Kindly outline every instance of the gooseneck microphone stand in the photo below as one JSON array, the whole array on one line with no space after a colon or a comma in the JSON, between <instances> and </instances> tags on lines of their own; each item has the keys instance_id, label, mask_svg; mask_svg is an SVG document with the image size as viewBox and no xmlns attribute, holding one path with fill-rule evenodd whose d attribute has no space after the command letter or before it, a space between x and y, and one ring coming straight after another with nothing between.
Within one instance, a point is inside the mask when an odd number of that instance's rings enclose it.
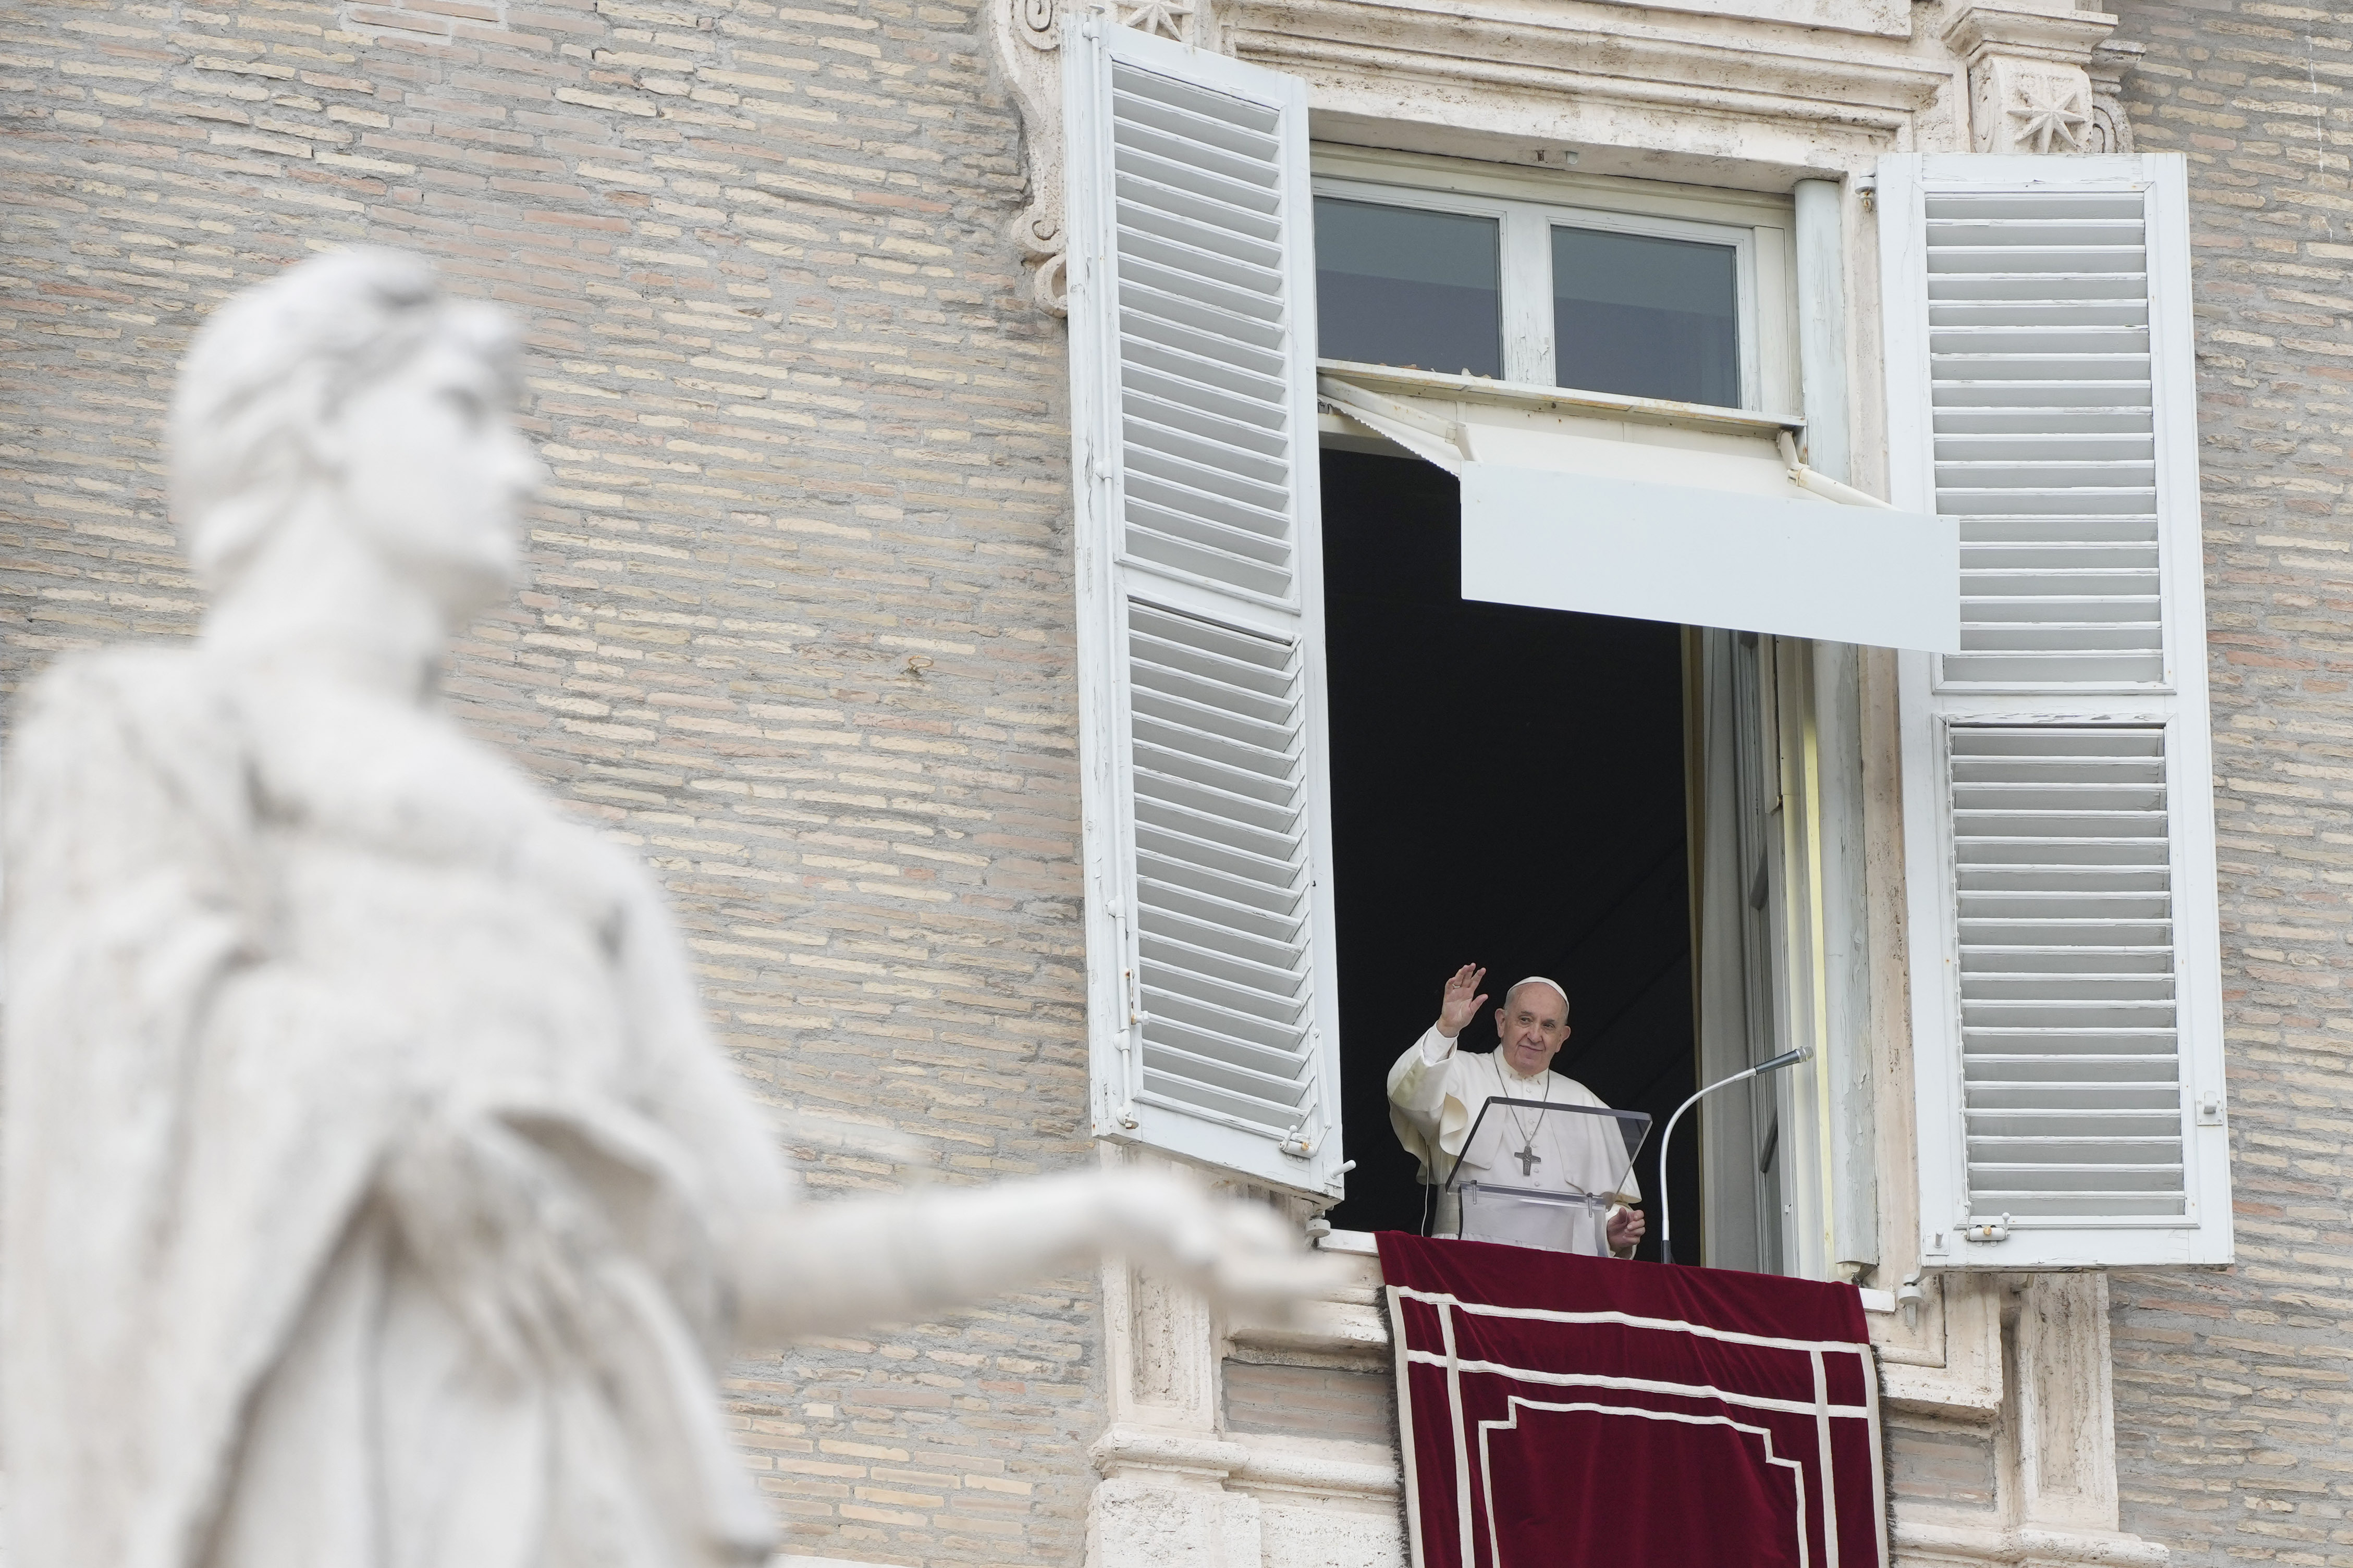
<instances>
[{"instance_id":1,"label":"gooseneck microphone stand","mask_svg":"<svg viewBox=\"0 0 2353 1568\"><path fill-rule=\"evenodd\" d=\"M1681 1116L1704 1096L1737 1083L1796 1065L1811 1058L1811 1048L1799 1047L1700 1089L1685 1100L1671 1117L1662 1136L1658 1159L1661 1215L1661 1262L1672 1265L1671 1210L1667 1177L1667 1159L1672 1133Z\"/></svg>"}]
</instances>

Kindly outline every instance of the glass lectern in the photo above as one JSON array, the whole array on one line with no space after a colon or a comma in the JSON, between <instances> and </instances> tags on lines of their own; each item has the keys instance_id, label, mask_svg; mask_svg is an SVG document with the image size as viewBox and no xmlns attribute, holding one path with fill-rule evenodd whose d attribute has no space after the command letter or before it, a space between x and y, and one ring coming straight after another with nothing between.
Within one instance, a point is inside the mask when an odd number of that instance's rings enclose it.
<instances>
[{"instance_id":1,"label":"glass lectern","mask_svg":"<svg viewBox=\"0 0 2353 1568\"><path fill-rule=\"evenodd\" d=\"M1632 1202L1627 1181L1652 1120L1646 1112L1496 1096L1482 1104L1445 1184L1459 1205L1458 1237L1593 1256L1607 1255L1606 1226L1610 1209Z\"/></svg>"}]
</instances>

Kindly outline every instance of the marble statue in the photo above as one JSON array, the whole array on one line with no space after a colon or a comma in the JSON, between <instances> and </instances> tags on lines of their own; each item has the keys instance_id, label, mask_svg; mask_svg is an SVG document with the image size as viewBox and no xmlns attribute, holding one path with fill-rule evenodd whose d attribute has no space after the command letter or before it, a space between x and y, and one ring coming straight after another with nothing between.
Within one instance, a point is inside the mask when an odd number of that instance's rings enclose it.
<instances>
[{"instance_id":1,"label":"marble statue","mask_svg":"<svg viewBox=\"0 0 2353 1568\"><path fill-rule=\"evenodd\" d=\"M723 1428L714 1372L728 1352L965 1302L1116 1247L1232 1303L1265 1306L1313 1288L1316 1264L1270 1208L1212 1201L1176 1179L1114 1171L875 1200L805 1203L700 1015L682 946L649 877L444 714L436 673L451 634L510 592L519 566L518 512L541 470L509 418L517 343L495 311L445 297L425 263L396 252L344 250L311 258L223 305L191 346L170 416L172 504L210 605L194 645L120 647L61 659L26 692L6 766L5 1111L0 1114L0 1401L13 1563L33 1568L691 1568L764 1560L771 1526Z\"/></svg>"}]
</instances>

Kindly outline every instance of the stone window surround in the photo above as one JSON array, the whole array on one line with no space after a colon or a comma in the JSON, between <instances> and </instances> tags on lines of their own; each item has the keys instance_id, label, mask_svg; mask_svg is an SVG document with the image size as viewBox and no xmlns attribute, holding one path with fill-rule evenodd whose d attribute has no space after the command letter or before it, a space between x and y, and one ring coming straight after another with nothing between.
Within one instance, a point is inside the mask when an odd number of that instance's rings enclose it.
<instances>
[{"instance_id":1,"label":"stone window surround","mask_svg":"<svg viewBox=\"0 0 2353 1568\"><path fill-rule=\"evenodd\" d=\"M1694 0L1693 8L1642 8L1582 0L1542 5L1385 0L1120 0L1117 21L1304 77L1320 142L1779 195L1802 177L1841 180L1844 190L1854 483L1884 490L1870 172L1884 152L2130 152L2117 94L2130 55L2103 47L2115 19L2055 0L1957 0L1901 9L1861 0ZM1917 1275L1893 1269L1865 1299L1891 1414L1991 1434L2000 1479L1995 1510L1907 1507L1892 1522L1898 1555L1947 1562L2162 1563L2164 1548L2118 1533L2105 1275ZM1307 1508L1344 1537L1397 1513L1396 1458L1239 1437L1223 1430L1216 1377L1227 1354L1312 1366L1387 1367L1389 1341L1375 1260L1364 1256L1360 1279L1284 1329L1217 1322L1202 1305L1116 1264L1103 1271L1110 1426L1092 1448L1104 1479L1091 1506L1089 1562L1103 1568L1166 1559L1166 1531L1198 1531L1220 1557L1254 1560L1266 1509ZM1029 200L1012 226L1039 309L1060 314L1063 250L1059 31L1069 0L993 0L985 14L994 57L1021 111ZM1886 919L1873 920L1874 967L1896 987L1874 986L1875 1073L1888 1100L1908 1104L1910 1068L1900 1016L1902 954ZM1880 1205L1883 1258L1918 1258L1907 1117L1881 1117L1885 1187ZM1866 650L1863 673L1865 766L1887 811L1894 789L1893 657ZM1337 1233L1325 1247L1364 1255L1369 1239ZM1165 1158L1104 1145L1107 1163Z\"/></svg>"},{"instance_id":2,"label":"stone window surround","mask_svg":"<svg viewBox=\"0 0 2353 1568\"><path fill-rule=\"evenodd\" d=\"M1852 484L1883 492L1885 453L1870 175L1886 151L2018 150L2004 122L1981 130L1973 116L1972 85L2029 80L2024 66L2081 72L2088 102L2093 53L2115 23L2107 15L2047 9L2069 0L1948 0L1904 16L1901 34L1864 0L1838 0L1882 32L1848 31L1756 17L1757 9L1828 0L1719 0L1751 15L1686 16L1587 0L1203 0L1203 10L1123 6L1119 19L1248 55L1307 78L1321 172L1349 176L1482 153L1499 194L1523 184L1558 190L1564 205L1606 185L1647 186L1650 205L1713 187L1730 208L1787 195L1799 179L1834 178L1841 186ZM1865 852L1870 890L1875 1097L1894 1107L1912 1101L1900 913L1903 897L1894 655L1861 651ZM987 13L996 52L1022 106L1031 201L1015 224L1044 308L1058 305L1062 260L1059 30L1066 0L995 0ZM1900 1289L1919 1250L1909 1117L1879 1117L1879 1257L1891 1266L1870 1283ZM1696 85L1713 72L1709 116L1691 109ZM2085 150L2109 148L2079 129Z\"/></svg>"},{"instance_id":3,"label":"stone window surround","mask_svg":"<svg viewBox=\"0 0 2353 1568\"><path fill-rule=\"evenodd\" d=\"M1858 21L1892 26L1866 0L1715 0L1726 14L1694 16L1587 0L1202 0L1199 10L1155 0L1120 7L1119 20L1243 55L1307 78L1320 170L1349 176L1429 162L1394 153L1487 157L1499 192L1542 180L1569 199L1625 174L1670 201L1675 185L1785 195L1800 177L1842 182L1852 483L1883 494L1885 457L1871 174L1883 152L2010 151L2060 134L2024 112L2040 101L2020 84L2076 71L2085 101L2113 94L2122 62L2094 58L2115 18L2052 7L2071 0L1956 0L1918 7L1900 36L1758 20L1757 11L1799 4L1851 4ZM1862 649L1860 657L1875 1098L1904 1107L1912 1100L1900 913L1903 902L1894 658L1887 650ZM1059 307L1062 260L1059 29L1067 0L994 0L986 14L996 52L1022 109L1031 200L1015 224L1043 309ZM1879 1257L1891 1265L1871 1282L1894 1290L1913 1282L1900 1260L1920 1258L1909 1117L1879 1116ZM2122 150L2123 119L2113 113L2104 132L2089 119L2073 132L2082 151ZM1715 75L1711 124L1689 107L1703 65ZM1989 126L1977 109L1999 87L2012 115Z\"/></svg>"}]
</instances>

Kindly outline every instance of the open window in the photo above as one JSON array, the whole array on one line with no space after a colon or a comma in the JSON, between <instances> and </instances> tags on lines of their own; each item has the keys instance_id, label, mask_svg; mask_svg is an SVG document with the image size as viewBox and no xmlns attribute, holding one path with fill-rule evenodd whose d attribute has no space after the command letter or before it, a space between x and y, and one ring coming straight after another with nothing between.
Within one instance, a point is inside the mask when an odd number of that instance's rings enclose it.
<instances>
[{"instance_id":1,"label":"open window","mask_svg":"<svg viewBox=\"0 0 2353 1568\"><path fill-rule=\"evenodd\" d=\"M1727 1267L1823 1273L1831 1261L1877 1257L1832 1235L1831 1168L1873 1142L1867 1126L1841 1141L1835 1073L1862 1045L1835 1003L1841 964L1826 949L1862 923L1848 878L1859 787L1823 750L1853 745L1853 647L1820 638L1935 641L1957 635L1952 528L1926 516L1905 517L1804 467L1786 294L1790 205L1751 196L1504 172L1335 149L1320 167L1317 243L1325 451L1324 539L1345 1101L1353 1126L1383 1122L1382 1068L1427 1009L1432 952L1488 958L1505 979L1533 970L1565 980L1577 1002L1559 1069L1663 1123L1687 1092L1802 1045L1820 1064L1707 1100L1678 1138L1668 1176L1680 1255ZM1416 1223L1412 1176L1367 1159L1335 1220L1358 1228ZM1391 760L1462 756L1450 766Z\"/></svg>"},{"instance_id":2,"label":"open window","mask_svg":"<svg viewBox=\"0 0 2353 1568\"><path fill-rule=\"evenodd\" d=\"M1757 301L1788 274L1770 226L1424 187L1419 206L1375 180L1326 187L1335 234L1366 239L1321 281L1359 334L1419 289L1438 318L1488 332L1498 369L1548 377L1573 360L1599 390L1326 360L1319 375L1303 95L1293 80L1088 19L1070 26L1071 292L1095 1129L1298 1191L1339 1196L1344 1122L1330 769L1378 825L1372 771L1335 749L1325 719L1324 540L1314 438L1336 437L1353 531L1375 542L1341 572L1351 595L1427 596L1441 619L1509 624L1530 703L1561 707L1584 682L1630 765L1587 771L1601 794L1577 810L1535 796L1493 803L1508 832L1552 829L1633 857L1578 880L1588 910L1545 892L1493 911L1540 948L1567 930L1567 946L1525 963L1588 974L1576 1072L1609 1098L1666 1110L1714 1069L1694 1050L1744 1065L1813 1025L1803 974L1816 876L1782 797L1803 771L1805 656L1788 634L1827 635L1890 597L1809 592L1792 562L1852 572L1890 548L1912 556L1882 576L1926 583L1925 626L1950 598L1949 541L1804 468L1788 415L1694 401L1767 402L1792 386L1786 324ZM1782 1214L1806 1232L1821 1205L1790 1173L1819 1170L1817 1095L1783 1079L1755 1107L1711 1112L1688 1160L1725 1168L1720 1185L1772 1190L1723 1261L1776 1262ZM1611 329L1627 313L1681 346L1663 381ZM1359 1032L1384 1067L1430 1005L1423 995ZM1744 681L1733 731L1693 730L1688 689L1729 691ZM1730 990L1705 988L1692 961L1702 941L1744 951ZM1357 1109L1358 1149L1394 1169L1382 1114ZM1401 646L1378 616L1352 621L1338 644ZM1736 781L1729 805L1709 811L1693 757ZM1384 975L1376 936L1359 935L1361 975ZM1424 910L1457 925L1432 952L1480 932L1425 899ZM1368 875L1349 905L1378 915L1383 897ZM1721 861L1732 894L1694 878ZM1693 1031L1694 1003L1730 1026ZM1423 251L1419 272L1379 249ZM1394 501L1377 520L1355 497Z\"/></svg>"},{"instance_id":3,"label":"open window","mask_svg":"<svg viewBox=\"0 0 2353 1568\"><path fill-rule=\"evenodd\" d=\"M1493 1008L1513 978L1535 973L1557 979L1572 995L1571 1036L1554 1065L1615 1107L1650 1112L1655 1134L1694 1085L1691 896L1686 840L1683 632L1673 625L1470 601L1461 596L1459 483L1440 468L1415 458L1333 447L1324 452L1325 601L1344 1110L1358 1163L1333 1222L1349 1229L1422 1228L1429 1196L1390 1131L1386 1072L1435 1016L1440 984L1460 962L1486 963ZM1699 1142L1689 1121L1679 1137L1677 1244L1686 1260L1700 1257ZM1461 1037L1462 1049L1493 1048L1493 1017L1485 1011ZM1646 1194L1656 1177L1655 1148L1645 1150L1636 1173Z\"/></svg>"},{"instance_id":4,"label":"open window","mask_svg":"<svg viewBox=\"0 0 2353 1568\"><path fill-rule=\"evenodd\" d=\"M1375 154L1347 154L1311 189L1302 85L1277 74L1083 17L1066 31L1071 304L1090 1001L1096 1129L1303 1194L1343 1194L1342 1128L1394 1170L1383 1114L1362 1089L1427 1021L1436 976L1465 957L1513 974L1569 968L1580 1007L1567 1069L1622 1103L1643 1103L1797 1046L1818 1053L1766 1093L1704 1115L1694 1185L1709 1260L1820 1275L1835 1261L1839 1131L1831 1068L1857 1061L1864 1014L1828 976L1855 964L1854 806L1854 647L1903 648L1904 818L1925 1247L1931 1262L2021 1266L2225 1259L2229 1247L2179 169L2164 160L1894 160L1882 178L1881 226L1894 507L1809 468L1775 226L1567 181L1550 197L1510 177L1426 169L1402 180ZM1350 1199L1377 1208L1383 1181L1367 1168ZM1399 1210L1344 1223L1412 1224Z\"/></svg>"}]
</instances>

